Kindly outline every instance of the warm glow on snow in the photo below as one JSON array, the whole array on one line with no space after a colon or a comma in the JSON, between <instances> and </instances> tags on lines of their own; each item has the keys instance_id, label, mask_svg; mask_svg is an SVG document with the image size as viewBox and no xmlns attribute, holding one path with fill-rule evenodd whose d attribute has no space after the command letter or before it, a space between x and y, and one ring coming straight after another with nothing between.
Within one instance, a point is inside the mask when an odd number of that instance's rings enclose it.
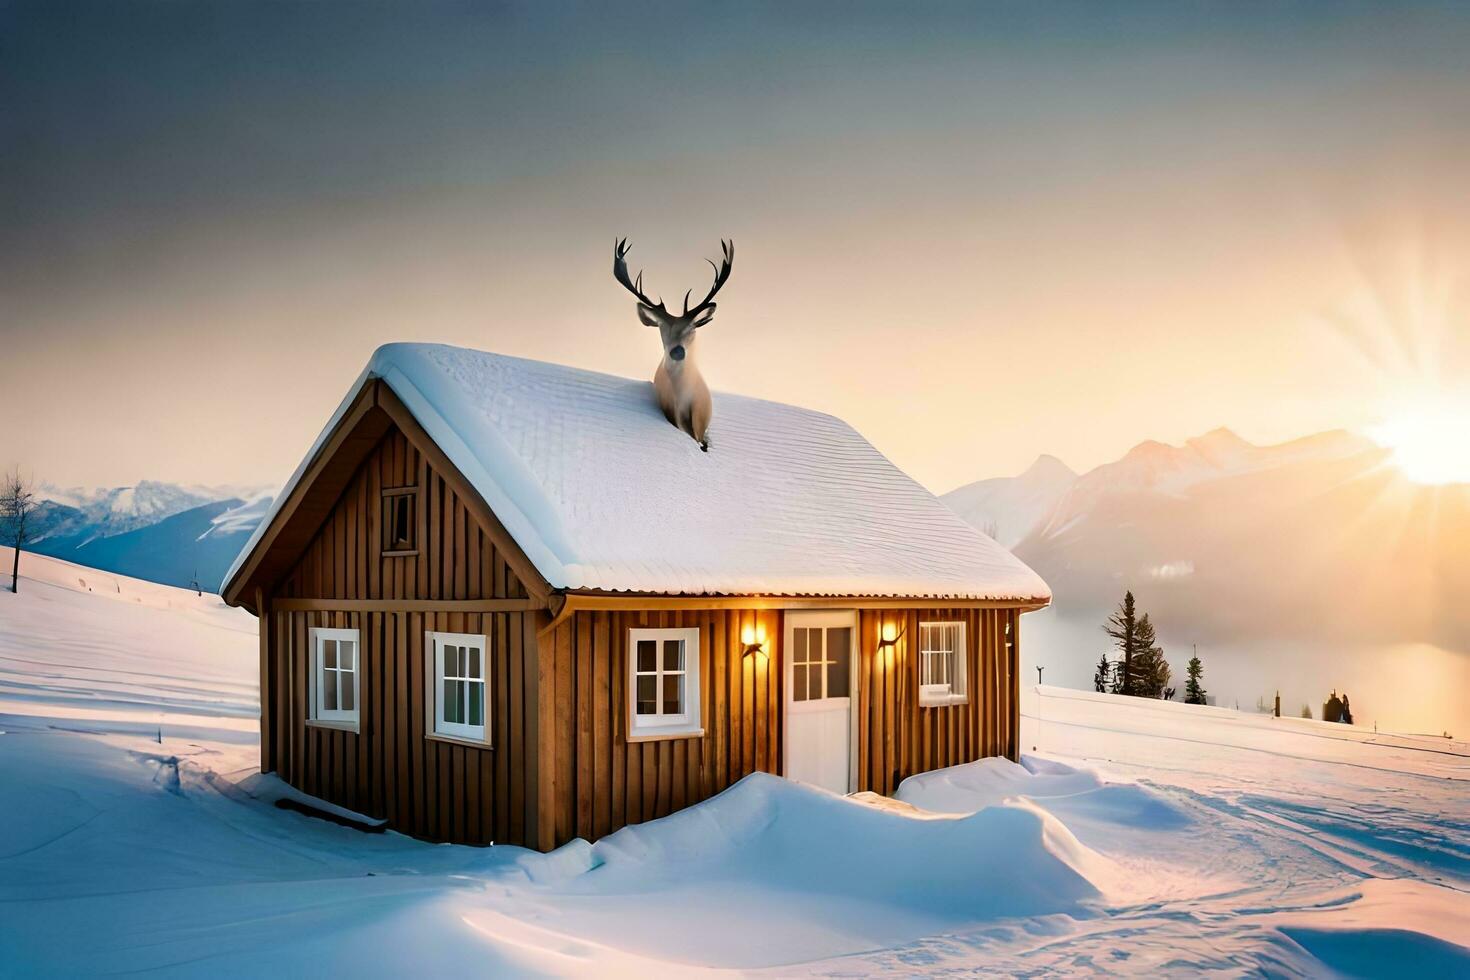
<instances>
[{"instance_id":1,"label":"warm glow on snow","mask_svg":"<svg viewBox=\"0 0 1470 980\"><path fill-rule=\"evenodd\" d=\"M1439 403L1422 406L1403 412L1368 430L1370 437L1392 452L1391 462L1409 479L1420 484L1438 485L1470 482L1470 406Z\"/></svg>"}]
</instances>

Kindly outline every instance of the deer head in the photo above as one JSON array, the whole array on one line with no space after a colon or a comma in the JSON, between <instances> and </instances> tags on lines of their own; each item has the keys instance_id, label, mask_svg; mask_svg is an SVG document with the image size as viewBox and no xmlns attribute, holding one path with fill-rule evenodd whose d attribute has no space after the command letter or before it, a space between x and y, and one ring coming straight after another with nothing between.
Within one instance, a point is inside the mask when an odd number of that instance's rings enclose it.
<instances>
[{"instance_id":1,"label":"deer head","mask_svg":"<svg viewBox=\"0 0 1470 980\"><path fill-rule=\"evenodd\" d=\"M714 281L704 300L691 309L689 305L692 289L686 292L683 313L676 316L667 310L662 300L655 302L642 291L642 271L634 278L630 278L625 257L632 248L625 238L616 242L613 273L616 279L638 299L637 309L640 320L644 325L659 328L666 357L675 362L683 361L687 355L687 347L693 339L695 330L711 321L716 310L714 297L730 276L733 262L733 241L722 240L723 263L717 267L713 261L708 260L715 272Z\"/></svg>"},{"instance_id":2,"label":"deer head","mask_svg":"<svg viewBox=\"0 0 1470 980\"><path fill-rule=\"evenodd\" d=\"M722 264L709 261L715 273L714 282L704 299L691 309L689 303L693 290L686 291L682 313L674 316L660 300L655 302L642 291L642 273L630 278L626 260L630 246L625 238L615 242L613 273L618 282L637 298L637 312L642 323L659 329L664 354L653 380L660 405L669 421L692 437L707 449L706 433L712 402L692 356L695 331L711 321L716 310L715 296L730 276L733 262L733 241L722 240Z\"/></svg>"}]
</instances>

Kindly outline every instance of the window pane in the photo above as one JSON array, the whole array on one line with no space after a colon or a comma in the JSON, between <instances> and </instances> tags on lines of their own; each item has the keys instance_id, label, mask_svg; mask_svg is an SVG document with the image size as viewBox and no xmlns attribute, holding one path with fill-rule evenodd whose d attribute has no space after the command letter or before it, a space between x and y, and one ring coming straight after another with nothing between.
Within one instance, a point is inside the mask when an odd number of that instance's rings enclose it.
<instances>
[{"instance_id":1,"label":"window pane","mask_svg":"<svg viewBox=\"0 0 1470 980\"><path fill-rule=\"evenodd\" d=\"M807 701L807 679L808 667L802 663L794 663L792 673L793 683L792 700L797 701Z\"/></svg>"},{"instance_id":2,"label":"window pane","mask_svg":"<svg viewBox=\"0 0 1470 980\"><path fill-rule=\"evenodd\" d=\"M474 678L478 678L482 677L480 665L480 649L473 647L465 647L464 652L467 664L464 676Z\"/></svg>"},{"instance_id":3,"label":"window pane","mask_svg":"<svg viewBox=\"0 0 1470 980\"><path fill-rule=\"evenodd\" d=\"M655 672L657 668L657 642L653 640L639 640L637 644L637 672Z\"/></svg>"},{"instance_id":4,"label":"window pane","mask_svg":"<svg viewBox=\"0 0 1470 980\"><path fill-rule=\"evenodd\" d=\"M684 669L683 660L683 640L664 640L664 658L663 669L667 671L680 671Z\"/></svg>"},{"instance_id":5,"label":"window pane","mask_svg":"<svg viewBox=\"0 0 1470 980\"><path fill-rule=\"evenodd\" d=\"M808 661L815 663L823 660L823 630L819 628L813 628L808 631Z\"/></svg>"},{"instance_id":6,"label":"window pane","mask_svg":"<svg viewBox=\"0 0 1470 980\"><path fill-rule=\"evenodd\" d=\"M355 643L351 641L339 641L339 668L350 671L354 669L355 665Z\"/></svg>"},{"instance_id":7,"label":"window pane","mask_svg":"<svg viewBox=\"0 0 1470 980\"><path fill-rule=\"evenodd\" d=\"M683 701L684 675L667 675L663 679L663 714L683 714Z\"/></svg>"},{"instance_id":8,"label":"window pane","mask_svg":"<svg viewBox=\"0 0 1470 980\"><path fill-rule=\"evenodd\" d=\"M644 715L652 715L657 714L657 678L652 675L637 676L637 714Z\"/></svg>"},{"instance_id":9,"label":"window pane","mask_svg":"<svg viewBox=\"0 0 1470 980\"><path fill-rule=\"evenodd\" d=\"M331 669L336 667L337 659L337 644L335 640L327 639L322 641L322 664L324 668Z\"/></svg>"},{"instance_id":10,"label":"window pane","mask_svg":"<svg viewBox=\"0 0 1470 980\"><path fill-rule=\"evenodd\" d=\"M322 672L321 697L321 707L323 711L337 711L337 680L338 674L334 669Z\"/></svg>"},{"instance_id":11,"label":"window pane","mask_svg":"<svg viewBox=\"0 0 1470 980\"><path fill-rule=\"evenodd\" d=\"M457 724L464 724L464 712L463 695L461 686L462 682L454 680L445 680L443 684L443 700L442 704L443 720L448 723Z\"/></svg>"},{"instance_id":12,"label":"window pane","mask_svg":"<svg viewBox=\"0 0 1470 980\"><path fill-rule=\"evenodd\" d=\"M338 673L338 677L340 688L340 698L341 710L348 711L355 711L353 673Z\"/></svg>"},{"instance_id":13,"label":"window pane","mask_svg":"<svg viewBox=\"0 0 1470 980\"><path fill-rule=\"evenodd\" d=\"M850 677L849 661L851 634L850 628L842 627L827 630L828 657L832 662L828 668L826 693L827 697L849 697Z\"/></svg>"},{"instance_id":14,"label":"window pane","mask_svg":"<svg viewBox=\"0 0 1470 980\"><path fill-rule=\"evenodd\" d=\"M793 664L802 664L806 662L807 638L808 630L804 628L793 628L793 639L792 660ZM803 679L803 689L805 683Z\"/></svg>"},{"instance_id":15,"label":"window pane","mask_svg":"<svg viewBox=\"0 0 1470 980\"><path fill-rule=\"evenodd\" d=\"M485 687L483 683L471 683L467 685L469 702L468 709L468 724L476 726L483 725L483 703Z\"/></svg>"},{"instance_id":16,"label":"window pane","mask_svg":"<svg viewBox=\"0 0 1470 980\"><path fill-rule=\"evenodd\" d=\"M411 522L410 515L411 497L404 494L396 498L397 503L396 528L398 544L405 546L409 545L411 540L410 533Z\"/></svg>"}]
</instances>

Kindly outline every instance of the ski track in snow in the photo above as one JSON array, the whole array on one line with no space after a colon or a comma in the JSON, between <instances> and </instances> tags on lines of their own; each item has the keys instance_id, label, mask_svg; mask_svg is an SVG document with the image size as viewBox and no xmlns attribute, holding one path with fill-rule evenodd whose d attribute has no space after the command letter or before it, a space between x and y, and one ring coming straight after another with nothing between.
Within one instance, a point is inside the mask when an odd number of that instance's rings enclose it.
<instances>
[{"instance_id":1,"label":"ski track in snow","mask_svg":"<svg viewBox=\"0 0 1470 980\"><path fill-rule=\"evenodd\" d=\"M1470 976L1470 745L1309 722L1037 687L1023 691L1024 768L998 760L914 778L879 807L759 776L690 811L544 857L519 848L430 845L390 833L371 836L270 805L289 790L256 772L254 621L210 598L119 578L116 593L79 589L75 566L25 557L21 596L0 595L0 975L74 975L126 972L224 976L314 972L414 975L464 968L499 975L698 976L706 973L799 976L1250 974Z\"/></svg>"}]
</instances>

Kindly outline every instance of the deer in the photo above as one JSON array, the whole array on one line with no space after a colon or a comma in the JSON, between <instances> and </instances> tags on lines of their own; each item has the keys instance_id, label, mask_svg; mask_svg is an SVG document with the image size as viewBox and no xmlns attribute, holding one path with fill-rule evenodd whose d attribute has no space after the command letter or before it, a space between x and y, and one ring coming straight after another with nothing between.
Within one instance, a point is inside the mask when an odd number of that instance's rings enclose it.
<instances>
[{"instance_id":1,"label":"deer","mask_svg":"<svg viewBox=\"0 0 1470 980\"><path fill-rule=\"evenodd\" d=\"M626 257L631 248L625 237L615 243L613 273L616 280L636 297L638 317L644 325L658 328L664 353L655 373L653 383L659 406L670 423L694 439L705 453L709 448L707 434L712 412L711 395L693 357L696 330L710 322L716 310L714 297L729 278L733 262L733 240L722 240L722 264L706 259L715 271L714 282L704 299L691 309L689 305L692 289L686 292L683 312L675 317L660 300L655 302L642 291L642 271L630 279Z\"/></svg>"}]
</instances>

